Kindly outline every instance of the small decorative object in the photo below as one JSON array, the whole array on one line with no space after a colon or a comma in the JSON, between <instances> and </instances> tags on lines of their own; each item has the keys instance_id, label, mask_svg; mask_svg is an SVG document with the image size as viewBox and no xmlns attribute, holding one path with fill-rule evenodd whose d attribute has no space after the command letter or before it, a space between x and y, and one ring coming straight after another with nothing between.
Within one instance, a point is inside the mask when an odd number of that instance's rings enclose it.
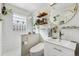
<instances>
[{"instance_id":1,"label":"small decorative object","mask_svg":"<svg viewBox=\"0 0 79 59\"><path fill-rule=\"evenodd\" d=\"M57 15L53 17L55 22L56 20L57 22L57 17L61 16L59 15Z\"/></svg>"},{"instance_id":2,"label":"small decorative object","mask_svg":"<svg viewBox=\"0 0 79 59\"><path fill-rule=\"evenodd\" d=\"M60 21L60 25L64 24L64 21Z\"/></svg>"},{"instance_id":3,"label":"small decorative object","mask_svg":"<svg viewBox=\"0 0 79 59\"><path fill-rule=\"evenodd\" d=\"M47 19L46 18L42 18L42 20L43 24L47 24Z\"/></svg>"},{"instance_id":4,"label":"small decorative object","mask_svg":"<svg viewBox=\"0 0 79 59\"><path fill-rule=\"evenodd\" d=\"M52 35L53 39L57 39L59 36L59 30L58 26L54 26L52 29Z\"/></svg>"},{"instance_id":5,"label":"small decorative object","mask_svg":"<svg viewBox=\"0 0 79 59\"><path fill-rule=\"evenodd\" d=\"M40 25L47 24L47 19L46 18L42 18L42 20L38 19L37 20L35 24L36 25Z\"/></svg>"},{"instance_id":6,"label":"small decorative object","mask_svg":"<svg viewBox=\"0 0 79 59\"><path fill-rule=\"evenodd\" d=\"M58 27L56 25L53 29L53 32L56 33L57 33Z\"/></svg>"}]
</instances>

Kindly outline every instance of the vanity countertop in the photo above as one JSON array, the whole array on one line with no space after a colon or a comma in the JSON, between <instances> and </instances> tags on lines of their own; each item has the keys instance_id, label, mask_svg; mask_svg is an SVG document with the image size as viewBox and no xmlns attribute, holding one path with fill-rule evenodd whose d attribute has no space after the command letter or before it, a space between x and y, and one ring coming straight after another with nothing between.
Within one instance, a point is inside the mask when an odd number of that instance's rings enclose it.
<instances>
[{"instance_id":1,"label":"vanity countertop","mask_svg":"<svg viewBox=\"0 0 79 59\"><path fill-rule=\"evenodd\" d=\"M65 40L60 40L59 42L59 39L53 39L50 37L48 37L45 41L50 43L53 44L59 45L64 47L67 48L74 50L75 50L76 46L76 43Z\"/></svg>"}]
</instances>

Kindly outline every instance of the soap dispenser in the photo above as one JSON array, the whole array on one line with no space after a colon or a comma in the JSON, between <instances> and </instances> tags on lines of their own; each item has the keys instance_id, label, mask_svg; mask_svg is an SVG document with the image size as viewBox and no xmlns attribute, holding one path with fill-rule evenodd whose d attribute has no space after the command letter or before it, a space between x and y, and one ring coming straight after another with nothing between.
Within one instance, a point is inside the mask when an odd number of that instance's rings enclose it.
<instances>
[{"instance_id":1,"label":"soap dispenser","mask_svg":"<svg viewBox=\"0 0 79 59\"><path fill-rule=\"evenodd\" d=\"M52 38L54 39L58 39L59 37L59 27L58 26L54 26L52 29Z\"/></svg>"}]
</instances>

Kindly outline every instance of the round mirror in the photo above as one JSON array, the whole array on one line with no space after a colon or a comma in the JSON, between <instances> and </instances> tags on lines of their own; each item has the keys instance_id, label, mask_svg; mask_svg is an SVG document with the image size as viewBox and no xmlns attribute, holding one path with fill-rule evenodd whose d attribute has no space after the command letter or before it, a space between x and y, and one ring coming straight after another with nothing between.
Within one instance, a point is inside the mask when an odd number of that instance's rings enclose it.
<instances>
[{"instance_id":1,"label":"round mirror","mask_svg":"<svg viewBox=\"0 0 79 59\"><path fill-rule=\"evenodd\" d=\"M77 11L78 7L79 6L75 3L58 3L52 6L51 7L50 19L50 23L61 25L66 23L70 21L75 15Z\"/></svg>"}]
</instances>

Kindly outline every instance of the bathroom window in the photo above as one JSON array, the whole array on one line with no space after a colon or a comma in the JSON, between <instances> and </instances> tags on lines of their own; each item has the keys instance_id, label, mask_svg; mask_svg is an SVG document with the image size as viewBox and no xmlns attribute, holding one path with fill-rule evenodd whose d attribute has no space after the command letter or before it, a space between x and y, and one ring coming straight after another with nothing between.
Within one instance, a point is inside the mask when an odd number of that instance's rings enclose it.
<instances>
[{"instance_id":1,"label":"bathroom window","mask_svg":"<svg viewBox=\"0 0 79 59\"><path fill-rule=\"evenodd\" d=\"M26 31L26 16L21 15L14 13L13 14L13 31Z\"/></svg>"}]
</instances>

